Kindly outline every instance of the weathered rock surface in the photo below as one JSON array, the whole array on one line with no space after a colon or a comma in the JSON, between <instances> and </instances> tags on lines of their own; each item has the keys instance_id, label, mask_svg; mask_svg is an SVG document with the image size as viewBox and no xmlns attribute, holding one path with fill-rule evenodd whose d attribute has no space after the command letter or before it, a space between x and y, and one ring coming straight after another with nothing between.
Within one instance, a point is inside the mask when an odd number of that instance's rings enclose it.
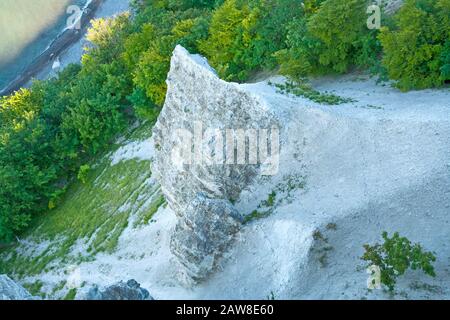
<instances>
[{"instance_id":1,"label":"weathered rock surface","mask_svg":"<svg viewBox=\"0 0 450 320\"><path fill-rule=\"evenodd\" d=\"M174 53L170 75L168 97L154 134L158 152L155 168L170 206L179 218L169 246L180 262L186 282L204 280L220 262L220 270L192 290L179 291L180 296L211 299L265 299L273 292L277 299L388 298L382 291L367 294L367 273L359 268L364 244L379 242L382 231L398 232L437 254L435 280L416 273L406 276L402 288L411 297L450 297L450 287L443 284L448 277L450 210L450 117L449 92L445 90L428 90L403 93L391 87L377 85L373 79L362 79L354 75L329 79L317 79L312 82L313 87L322 92L330 92L354 100L337 106L322 105L304 98L281 93L272 84L285 82L285 78L277 77L258 83L240 85L221 81L203 60L178 47ZM221 166L185 165L180 168L170 157L177 140L176 129L186 127L193 131L195 121L202 121L204 127L235 128L263 127L280 124L280 149L278 174L268 177L261 176L261 166ZM150 284L158 298L173 297L173 291L166 288L167 281L173 277L171 260L167 259L163 267L155 262L154 270L168 270L166 275L158 273L157 279ZM236 238L239 227L235 214L247 215L256 210L271 213L242 226ZM419 279L435 292L411 289L410 284ZM325 243L317 243L317 229L323 234ZM219 259L226 252L227 259Z\"/></svg>"},{"instance_id":2,"label":"weathered rock surface","mask_svg":"<svg viewBox=\"0 0 450 320\"><path fill-rule=\"evenodd\" d=\"M238 199L242 190L251 183L261 170L260 165L208 165L203 162L181 162L184 158L176 160L173 153L176 148L186 143L177 131L181 129L193 133L195 140L195 129L202 125L201 134L207 129L251 129L279 127L277 120L263 102L235 84L226 82L219 79L203 58L189 55L185 49L179 46L174 50L168 79L168 90L165 104L154 130L155 145L158 150L154 168L166 199L179 218L179 222L174 233L171 248L181 263L181 279L189 286L191 278L195 282L207 277L217 264L218 260L233 238L233 234L239 230L239 216L231 204ZM192 147L206 148L218 138L212 138Z\"/></svg>"},{"instance_id":3,"label":"weathered rock surface","mask_svg":"<svg viewBox=\"0 0 450 320\"><path fill-rule=\"evenodd\" d=\"M239 232L241 217L237 210L226 200L208 199L203 195L199 194L186 209L182 218L176 226L175 233L171 241L172 252L178 257L185 270L183 274L188 278L182 279L184 283L188 283L194 279L194 282L202 280L203 276L207 274L214 269L218 255L226 250L227 246L233 239L233 235Z\"/></svg>"},{"instance_id":4,"label":"weathered rock surface","mask_svg":"<svg viewBox=\"0 0 450 320\"><path fill-rule=\"evenodd\" d=\"M0 275L0 300L38 300L39 298L33 296L24 288L16 283L7 276L5 275Z\"/></svg>"},{"instance_id":5,"label":"weathered rock surface","mask_svg":"<svg viewBox=\"0 0 450 320\"><path fill-rule=\"evenodd\" d=\"M85 300L154 300L146 289L140 287L139 283L132 279L126 282L121 281L117 283L107 287L101 289L96 285L91 288L86 295Z\"/></svg>"}]
</instances>

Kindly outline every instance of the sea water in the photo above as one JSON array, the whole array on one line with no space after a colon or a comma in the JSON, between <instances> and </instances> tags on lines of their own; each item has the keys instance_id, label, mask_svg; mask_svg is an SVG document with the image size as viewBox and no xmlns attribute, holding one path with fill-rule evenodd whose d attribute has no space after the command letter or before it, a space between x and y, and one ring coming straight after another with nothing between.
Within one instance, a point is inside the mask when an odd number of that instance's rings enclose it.
<instances>
[{"instance_id":1,"label":"sea water","mask_svg":"<svg viewBox=\"0 0 450 320\"><path fill-rule=\"evenodd\" d=\"M73 12L68 11L69 6L74 5L78 5L82 8L87 0L0 0L0 89L6 86L9 82L13 80L41 53L48 47L55 38L66 26L68 20Z\"/></svg>"}]
</instances>

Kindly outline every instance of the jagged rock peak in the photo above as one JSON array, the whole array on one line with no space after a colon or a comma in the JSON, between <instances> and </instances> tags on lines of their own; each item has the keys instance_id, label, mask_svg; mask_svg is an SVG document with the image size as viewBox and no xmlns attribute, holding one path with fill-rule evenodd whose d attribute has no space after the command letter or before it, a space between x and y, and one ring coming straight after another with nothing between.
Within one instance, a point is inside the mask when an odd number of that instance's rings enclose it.
<instances>
[{"instance_id":1,"label":"jagged rock peak","mask_svg":"<svg viewBox=\"0 0 450 320\"><path fill-rule=\"evenodd\" d=\"M242 218L232 204L238 200L243 189L251 183L260 174L270 174L273 164L268 156L261 156L261 147L256 143L248 143L248 148L239 148L239 141L249 142L249 133L258 135L260 141L265 141L276 136L275 132L279 125L277 118L263 100L245 90L239 85L222 81L202 57L189 54L182 46L177 46L172 57L170 70L167 81L168 89L165 104L154 129L154 137L157 153L153 169L162 187L163 192L171 208L175 211L179 220L171 240L171 250L177 256L180 263L180 279L188 286L204 279L218 265L220 258L231 242L241 223ZM260 131L262 127L264 131L264 137Z\"/></svg>"}]
</instances>

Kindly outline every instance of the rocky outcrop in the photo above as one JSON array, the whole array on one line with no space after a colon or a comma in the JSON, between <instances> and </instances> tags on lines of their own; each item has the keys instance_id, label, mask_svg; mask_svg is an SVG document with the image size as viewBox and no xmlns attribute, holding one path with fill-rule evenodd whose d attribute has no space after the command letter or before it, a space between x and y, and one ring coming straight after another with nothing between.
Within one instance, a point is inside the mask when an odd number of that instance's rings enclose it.
<instances>
[{"instance_id":1,"label":"rocky outcrop","mask_svg":"<svg viewBox=\"0 0 450 320\"><path fill-rule=\"evenodd\" d=\"M174 52L168 77L168 90L165 104L154 130L154 137L157 154L154 168L166 199L179 218L179 222L172 237L171 250L177 256L181 266L180 271L181 280L188 285L202 280L216 267L221 256L239 229L241 217L232 204L239 198L242 190L251 183L267 166L267 161L242 163L234 159L237 149L239 130L256 130L263 128L279 127L278 121L262 101L241 88L237 85L220 80L202 57L190 55L184 48L178 46ZM256 145L253 150L247 149L241 155L241 160L249 159L249 152L259 151ZM228 144L226 149L224 141L232 141L236 138L236 145ZM210 146L218 144L221 146L215 149ZM189 154L183 154L180 149L184 149ZM207 135L206 132L220 133ZM203 153L204 149L212 151Z\"/></svg>"},{"instance_id":2,"label":"rocky outcrop","mask_svg":"<svg viewBox=\"0 0 450 320\"><path fill-rule=\"evenodd\" d=\"M176 227L171 243L172 252L179 258L184 270L182 279L184 283L196 282L202 280L204 276L214 269L218 256L226 250L228 244L232 242L234 236L239 230L241 217L237 210L226 200L216 199L209 199L200 193L186 209L182 217Z\"/></svg>"},{"instance_id":3,"label":"rocky outcrop","mask_svg":"<svg viewBox=\"0 0 450 320\"><path fill-rule=\"evenodd\" d=\"M5 275L0 275L0 300L35 300L40 299L33 296L24 288L16 283L7 276Z\"/></svg>"},{"instance_id":4,"label":"rocky outcrop","mask_svg":"<svg viewBox=\"0 0 450 320\"><path fill-rule=\"evenodd\" d=\"M194 289L195 297L214 299L265 299L273 291L279 299L318 298L363 297L367 292L365 270L357 271L364 244L378 242L382 231L398 232L438 254L436 273L447 274L449 228L450 178L450 112L448 91L436 90L402 93L393 88L377 85L373 79L362 79L353 75L332 79L315 79L311 85L320 92L331 92L350 101L337 106L322 105L310 100L281 92L274 84L285 84L286 79L279 77L253 84L235 84L221 81L202 58L190 55L180 46L174 52L168 83L167 99L154 132L156 155L154 169L171 209L175 211L178 220L169 246L179 262L183 283L192 284L205 279L217 266L221 270ZM280 143L278 171L264 178L266 163L233 165L206 165L215 154L205 157L207 161L190 163L197 147L191 143L197 128L244 129L270 128L278 126ZM173 266L168 264L155 270L170 270L165 277L156 277L164 284L173 277ZM204 138L199 145L206 150L217 141ZM246 215L247 224L240 226L241 215ZM177 129L187 129L181 136ZM176 149L180 146L188 146L182 151ZM245 154L246 160L250 154L248 149ZM318 237L317 229L324 236Z\"/></svg>"},{"instance_id":5,"label":"rocky outcrop","mask_svg":"<svg viewBox=\"0 0 450 320\"><path fill-rule=\"evenodd\" d=\"M96 285L91 288L86 295L85 300L154 300L146 289L140 287L139 283L132 279L126 282L121 281L117 283L107 287L101 289Z\"/></svg>"}]
</instances>

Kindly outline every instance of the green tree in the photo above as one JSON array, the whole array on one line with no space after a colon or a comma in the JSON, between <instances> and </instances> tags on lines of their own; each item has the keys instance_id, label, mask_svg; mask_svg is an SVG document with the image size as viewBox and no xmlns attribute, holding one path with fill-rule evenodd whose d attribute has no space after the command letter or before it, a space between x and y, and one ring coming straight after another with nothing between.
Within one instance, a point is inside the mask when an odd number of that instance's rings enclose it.
<instances>
[{"instance_id":1,"label":"green tree","mask_svg":"<svg viewBox=\"0 0 450 320\"><path fill-rule=\"evenodd\" d=\"M401 90L420 89L442 86L445 80L449 80L449 61L450 52L448 43L450 36L450 0L406 0L404 5L395 16L395 28L383 28L380 37L384 52L383 59L383 64L387 70L390 78L397 81L397 85Z\"/></svg>"},{"instance_id":2,"label":"green tree","mask_svg":"<svg viewBox=\"0 0 450 320\"><path fill-rule=\"evenodd\" d=\"M378 30L369 30L366 23L367 19L366 11L368 2L364 0L351 0L347 1L333 0L310 0L305 2L302 14L295 18L288 26L287 40L288 48L277 53L278 60L281 66L281 72L297 80L309 75L319 75L333 73L346 73L354 66L367 67L375 64L381 51L380 44L377 40Z\"/></svg>"},{"instance_id":3,"label":"green tree","mask_svg":"<svg viewBox=\"0 0 450 320\"><path fill-rule=\"evenodd\" d=\"M197 52L197 45L200 40L206 38L209 21L209 15L203 11L195 10L189 10L174 17L172 12L161 13L156 10L149 16L151 21L158 17L171 23L164 24L164 28L157 29L153 23L147 22L140 32L130 37L125 45L126 49L124 55L128 65L132 69L133 81L135 88L129 100L138 104L138 114L148 114L153 118L155 114L159 111L164 102L167 89L166 80L170 65L170 58L174 49L177 44L181 44L185 46L194 53ZM138 53L135 47L142 48ZM146 44L138 44L143 42L144 40ZM143 95L145 92L146 98Z\"/></svg>"},{"instance_id":4,"label":"green tree","mask_svg":"<svg viewBox=\"0 0 450 320\"><path fill-rule=\"evenodd\" d=\"M209 62L215 67L220 76L228 80L245 80L248 75L248 71L253 66L246 61L253 32L258 16L258 12L251 10L248 4L243 1L235 0L226 0L213 14L209 30L209 38L200 42L200 50L209 58Z\"/></svg>"}]
</instances>

